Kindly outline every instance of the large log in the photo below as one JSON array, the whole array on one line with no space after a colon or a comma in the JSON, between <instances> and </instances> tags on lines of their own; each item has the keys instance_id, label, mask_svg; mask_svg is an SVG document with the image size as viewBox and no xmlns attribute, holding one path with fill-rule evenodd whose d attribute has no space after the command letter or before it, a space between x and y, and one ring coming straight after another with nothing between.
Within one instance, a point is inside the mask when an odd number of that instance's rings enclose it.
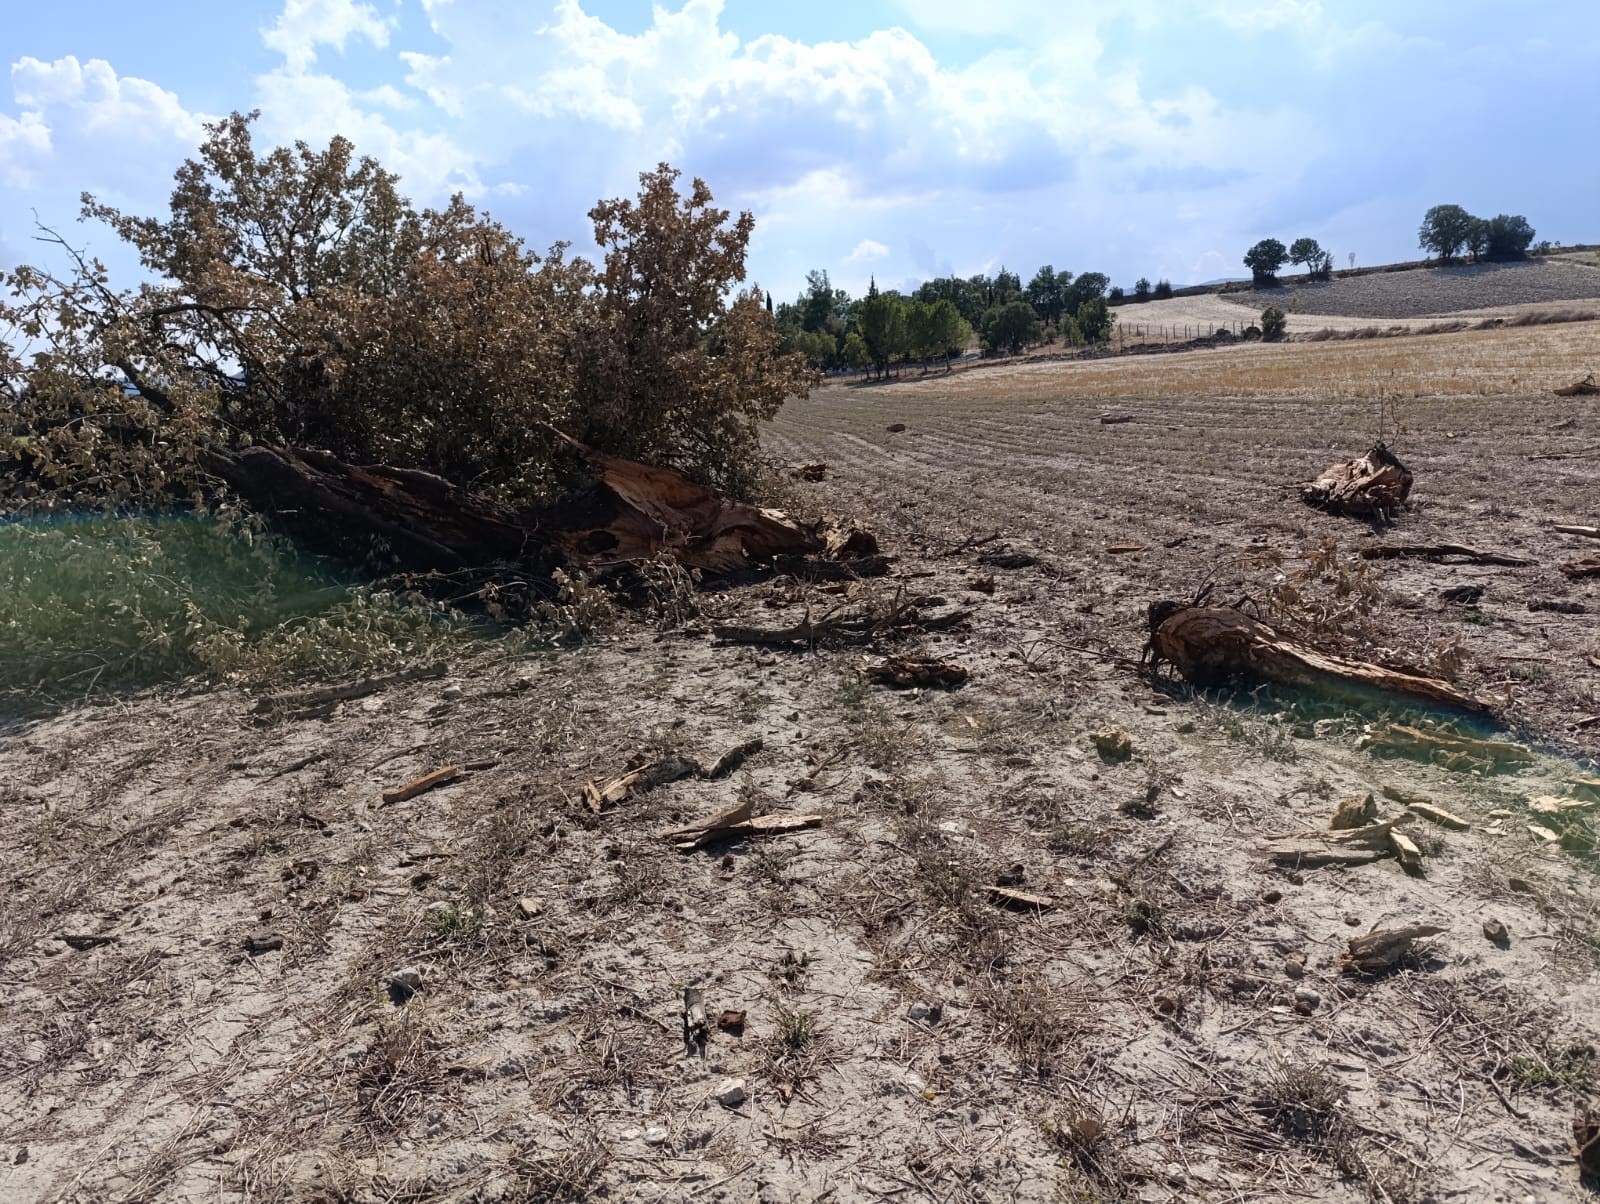
<instances>
[{"instance_id":1,"label":"large log","mask_svg":"<svg viewBox=\"0 0 1600 1204\"><path fill-rule=\"evenodd\" d=\"M1443 681L1410 670L1394 669L1330 653L1288 635L1232 607L1187 606L1159 602L1151 607L1151 651L1155 665L1170 664L1185 679L1204 686L1246 677L1361 703L1384 697L1429 707L1437 707L1479 715L1491 714L1489 704Z\"/></svg>"},{"instance_id":2,"label":"large log","mask_svg":"<svg viewBox=\"0 0 1600 1204\"><path fill-rule=\"evenodd\" d=\"M573 443L595 475L594 484L546 508L518 510L472 494L431 473L385 466L355 466L315 449L258 446L211 458L209 465L250 507L272 517L302 544L393 571L449 573L507 562L541 572L562 564L603 567L650 559L665 552L689 568L724 573L770 563L781 556L808 556L827 550L823 535L790 522L781 513L730 500L674 471L612 457Z\"/></svg>"}]
</instances>

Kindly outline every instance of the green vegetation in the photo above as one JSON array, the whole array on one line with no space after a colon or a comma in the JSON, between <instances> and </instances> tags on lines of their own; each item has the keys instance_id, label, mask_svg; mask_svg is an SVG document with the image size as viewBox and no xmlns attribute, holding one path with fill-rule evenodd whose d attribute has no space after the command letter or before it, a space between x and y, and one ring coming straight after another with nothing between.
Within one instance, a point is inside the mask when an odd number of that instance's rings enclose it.
<instances>
[{"instance_id":1,"label":"green vegetation","mask_svg":"<svg viewBox=\"0 0 1600 1204\"><path fill-rule=\"evenodd\" d=\"M1446 263L1456 258L1464 251L1470 252L1474 261L1488 260L1499 261L1523 258L1534 239L1535 232L1524 216L1501 214L1491 219L1476 218L1459 205L1446 204L1432 207L1426 213L1419 231L1419 243L1422 249Z\"/></svg>"},{"instance_id":2,"label":"green vegetation","mask_svg":"<svg viewBox=\"0 0 1600 1204\"><path fill-rule=\"evenodd\" d=\"M1242 263L1252 270L1254 282L1259 285L1276 283L1277 273L1289 259L1289 251L1280 240L1268 238L1257 242L1246 254Z\"/></svg>"},{"instance_id":3,"label":"green vegetation","mask_svg":"<svg viewBox=\"0 0 1600 1204\"><path fill-rule=\"evenodd\" d=\"M1287 321L1287 315L1283 309L1273 306L1269 306L1263 309L1260 318L1260 326L1264 341L1275 341L1282 338L1286 331Z\"/></svg>"},{"instance_id":4,"label":"green vegetation","mask_svg":"<svg viewBox=\"0 0 1600 1204\"><path fill-rule=\"evenodd\" d=\"M173 516L58 518L45 523L0 523L0 709L18 711L52 700L84 698L169 683L200 673L214 679L262 680L353 671L421 655L467 634L460 620L389 590L347 588L315 565L293 555L285 544L238 522Z\"/></svg>"}]
</instances>

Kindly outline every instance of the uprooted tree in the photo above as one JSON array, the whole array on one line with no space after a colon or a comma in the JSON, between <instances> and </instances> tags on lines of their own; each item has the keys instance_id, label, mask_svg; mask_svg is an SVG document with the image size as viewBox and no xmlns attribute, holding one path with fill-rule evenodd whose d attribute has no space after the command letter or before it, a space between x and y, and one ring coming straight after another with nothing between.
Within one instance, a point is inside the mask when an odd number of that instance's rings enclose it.
<instances>
[{"instance_id":1,"label":"uprooted tree","mask_svg":"<svg viewBox=\"0 0 1600 1204\"><path fill-rule=\"evenodd\" d=\"M638 200L605 200L590 213L605 260L598 268L556 246L541 256L457 195L441 209L417 209L397 191L397 178L337 136L324 151L301 144L260 154L252 143L251 116L235 114L210 126L197 156L179 168L167 217L132 217L85 195L83 216L103 222L137 251L150 279L134 288L114 287L105 268L50 233L65 268L19 267L4 280L9 298L0 302L0 395L9 447L0 475L0 505L157 504L247 481L252 451L269 448L281 468L302 448L323 449L336 461L435 475L498 505L546 502L585 478L584 461L563 438L679 471L694 482L745 495L755 479L758 425L814 379L800 356L785 353L758 291L739 292L753 220L718 209L699 179L683 196L668 165L642 175Z\"/></svg>"}]
</instances>

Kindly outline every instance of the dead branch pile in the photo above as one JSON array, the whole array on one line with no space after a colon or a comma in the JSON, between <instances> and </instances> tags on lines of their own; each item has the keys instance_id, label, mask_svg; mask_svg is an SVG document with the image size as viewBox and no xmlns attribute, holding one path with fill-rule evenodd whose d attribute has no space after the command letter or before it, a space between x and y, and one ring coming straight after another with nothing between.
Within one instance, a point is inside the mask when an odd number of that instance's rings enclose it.
<instances>
[{"instance_id":1,"label":"dead branch pile","mask_svg":"<svg viewBox=\"0 0 1600 1204\"><path fill-rule=\"evenodd\" d=\"M1490 714L1489 704L1439 679L1408 670L1390 668L1324 651L1231 607L1191 606L1163 601L1150 606L1151 635L1149 649L1153 669L1168 663L1186 680L1203 686L1247 678L1310 691L1360 704L1379 698L1399 699L1417 705L1446 708L1481 715Z\"/></svg>"},{"instance_id":2,"label":"dead branch pile","mask_svg":"<svg viewBox=\"0 0 1600 1204\"><path fill-rule=\"evenodd\" d=\"M1335 513L1360 517L1387 518L1401 507L1411 491L1414 475L1383 443L1377 443L1364 457L1332 465L1301 491L1302 500L1309 505Z\"/></svg>"},{"instance_id":3,"label":"dead branch pile","mask_svg":"<svg viewBox=\"0 0 1600 1204\"><path fill-rule=\"evenodd\" d=\"M870 681L897 689L920 688L954 688L964 684L970 675L965 668L952 662L920 658L894 656L865 670Z\"/></svg>"},{"instance_id":4,"label":"dead branch pile","mask_svg":"<svg viewBox=\"0 0 1600 1204\"><path fill-rule=\"evenodd\" d=\"M1590 557L1562 564L1559 570L1570 579L1582 579L1600 576L1600 557Z\"/></svg>"}]
</instances>

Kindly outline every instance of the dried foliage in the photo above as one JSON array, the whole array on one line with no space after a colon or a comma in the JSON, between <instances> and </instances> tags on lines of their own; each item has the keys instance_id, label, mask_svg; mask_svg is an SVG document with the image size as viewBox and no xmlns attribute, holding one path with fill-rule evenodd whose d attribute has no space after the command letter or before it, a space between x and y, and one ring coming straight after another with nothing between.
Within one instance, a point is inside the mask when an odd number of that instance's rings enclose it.
<instances>
[{"instance_id":1,"label":"dried foliage","mask_svg":"<svg viewBox=\"0 0 1600 1204\"><path fill-rule=\"evenodd\" d=\"M593 446L670 465L710 484L743 491L753 482L758 424L812 379L799 356L780 354L777 330L753 293L735 295L754 219L715 208L702 180L680 198L676 171L664 165L641 177L640 199L604 201L590 213L606 258L599 269L555 246L542 257L457 195L443 209L416 210L397 190L397 178L339 136L320 152L303 143L258 154L248 116L236 114L211 125L197 156L180 167L166 218L130 216L86 194L82 209L135 249L152 280L134 289L114 289L106 268L47 231L67 269L20 267L4 279L9 298L0 307L0 398L7 412L13 500L138 502L187 492L204 483L208 457L257 442L315 445L349 461L427 469L471 488L518 500L546 497L566 482L555 428L580 435Z\"/></svg>"}]
</instances>

